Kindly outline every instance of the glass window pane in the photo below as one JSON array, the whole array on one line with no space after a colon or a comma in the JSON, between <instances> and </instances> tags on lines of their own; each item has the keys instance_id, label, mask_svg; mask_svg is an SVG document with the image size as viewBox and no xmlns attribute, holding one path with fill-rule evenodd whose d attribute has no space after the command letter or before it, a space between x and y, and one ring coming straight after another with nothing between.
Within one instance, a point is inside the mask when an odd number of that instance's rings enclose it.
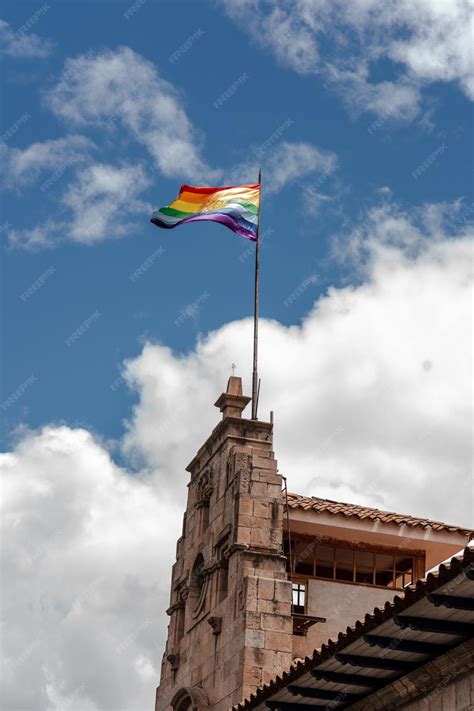
<instances>
[{"instance_id":1,"label":"glass window pane","mask_svg":"<svg viewBox=\"0 0 474 711\"><path fill-rule=\"evenodd\" d=\"M351 569L347 568L336 567L336 580L347 581L353 581L353 570L351 565Z\"/></svg>"},{"instance_id":2,"label":"glass window pane","mask_svg":"<svg viewBox=\"0 0 474 711\"><path fill-rule=\"evenodd\" d=\"M336 562L336 579L340 580L353 581L353 564L354 552L349 549L336 548L335 554Z\"/></svg>"},{"instance_id":3,"label":"glass window pane","mask_svg":"<svg viewBox=\"0 0 474 711\"><path fill-rule=\"evenodd\" d=\"M392 570L393 566L393 555L383 554L376 554L375 559L375 567L380 570Z\"/></svg>"},{"instance_id":4,"label":"glass window pane","mask_svg":"<svg viewBox=\"0 0 474 711\"><path fill-rule=\"evenodd\" d=\"M314 574L313 569L313 561L299 560L297 559L295 562L295 573L299 574L304 575L312 576Z\"/></svg>"},{"instance_id":5,"label":"glass window pane","mask_svg":"<svg viewBox=\"0 0 474 711\"><path fill-rule=\"evenodd\" d=\"M293 556L293 563L295 572L301 574L310 576L314 575L314 566L313 562L314 552L314 542L310 540L299 540L296 544Z\"/></svg>"},{"instance_id":6,"label":"glass window pane","mask_svg":"<svg viewBox=\"0 0 474 711\"><path fill-rule=\"evenodd\" d=\"M389 587L393 587L393 571L386 571L376 570L375 575L375 584L380 586Z\"/></svg>"},{"instance_id":7,"label":"glass window pane","mask_svg":"<svg viewBox=\"0 0 474 711\"><path fill-rule=\"evenodd\" d=\"M372 552L362 551L355 551L355 558L356 568L361 567L372 568L374 563L374 555Z\"/></svg>"},{"instance_id":8,"label":"glass window pane","mask_svg":"<svg viewBox=\"0 0 474 711\"><path fill-rule=\"evenodd\" d=\"M333 579L333 571L334 549L332 546L319 545L316 550L316 576L328 579Z\"/></svg>"},{"instance_id":9,"label":"glass window pane","mask_svg":"<svg viewBox=\"0 0 474 711\"><path fill-rule=\"evenodd\" d=\"M364 568L358 567L356 570L356 582L366 584L373 584L373 568Z\"/></svg>"},{"instance_id":10,"label":"glass window pane","mask_svg":"<svg viewBox=\"0 0 474 711\"><path fill-rule=\"evenodd\" d=\"M337 548L336 547L335 552L336 561L340 563L352 565L354 552L351 549Z\"/></svg>"},{"instance_id":11,"label":"glass window pane","mask_svg":"<svg viewBox=\"0 0 474 711\"><path fill-rule=\"evenodd\" d=\"M293 612L299 614L305 614L305 606L306 586L301 583L293 583L292 588L292 594Z\"/></svg>"},{"instance_id":12,"label":"glass window pane","mask_svg":"<svg viewBox=\"0 0 474 711\"><path fill-rule=\"evenodd\" d=\"M310 553L311 546L311 542L307 542L306 540L301 540L296 539L294 546L294 553L295 557L302 557L306 558L309 550Z\"/></svg>"},{"instance_id":13,"label":"glass window pane","mask_svg":"<svg viewBox=\"0 0 474 711\"><path fill-rule=\"evenodd\" d=\"M397 572L404 572L411 571L413 566L413 557L401 557L397 556L395 563L395 568Z\"/></svg>"},{"instance_id":14,"label":"glass window pane","mask_svg":"<svg viewBox=\"0 0 474 711\"><path fill-rule=\"evenodd\" d=\"M322 562L317 561L316 566L316 576L329 579L333 579L333 563L329 562L321 561Z\"/></svg>"},{"instance_id":15,"label":"glass window pane","mask_svg":"<svg viewBox=\"0 0 474 711\"><path fill-rule=\"evenodd\" d=\"M331 546L318 545L316 552L316 556L319 561L323 561L332 562L334 555L334 548Z\"/></svg>"}]
</instances>

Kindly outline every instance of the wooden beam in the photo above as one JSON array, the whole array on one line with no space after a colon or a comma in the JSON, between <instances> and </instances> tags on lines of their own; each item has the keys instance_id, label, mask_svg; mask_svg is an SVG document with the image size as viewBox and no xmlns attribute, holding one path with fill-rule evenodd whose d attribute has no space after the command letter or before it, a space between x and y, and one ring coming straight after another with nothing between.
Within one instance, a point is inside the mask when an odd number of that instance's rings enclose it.
<instances>
[{"instance_id":1,"label":"wooden beam","mask_svg":"<svg viewBox=\"0 0 474 711\"><path fill-rule=\"evenodd\" d=\"M401 639L367 634L363 636L365 641L371 646L376 646L396 652L399 651L422 654L433 656L441 654L449 650L452 646L450 645L413 640Z\"/></svg>"},{"instance_id":2,"label":"wooden beam","mask_svg":"<svg viewBox=\"0 0 474 711\"><path fill-rule=\"evenodd\" d=\"M418 631L430 632L442 634L447 634L462 637L468 637L474 634L474 624L470 623L447 620L441 620L429 618L412 617L402 615L398 615L393 618L394 622L403 629L407 628Z\"/></svg>"},{"instance_id":3,"label":"wooden beam","mask_svg":"<svg viewBox=\"0 0 474 711\"><path fill-rule=\"evenodd\" d=\"M323 709L327 708L326 704L322 705L318 704L301 704L289 702L268 700L264 702L266 706L273 711L299 711L303 710L308 709L308 711Z\"/></svg>"},{"instance_id":4,"label":"wooden beam","mask_svg":"<svg viewBox=\"0 0 474 711\"><path fill-rule=\"evenodd\" d=\"M314 669L310 673L315 679L327 681L336 683L369 688L378 688L386 683L386 679L382 679L378 677L374 677L330 671L326 671Z\"/></svg>"},{"instance_id":5,"label":"wooden beam","mask_svg":"<svg viewBox=\"0 0 474 711\"><path fill-rule=\"evenodd\" d=\"M428 600L437 607L442 606L452 609L474 611L474 598L429 593L427 596Z\"/></svg>"},{"instance_id":6,"label":"wooden beam","mask_svg":"<svg viewBox=\"0 0 474 711\"><path fill-rule=\"evenodd\" d=\"M336 653L335 658L343 664L349 663L349 664L363 668L387 670L388 671L397 671L406 673L410 671L414 668L414 664L410 662L379 657L371 657L359 655Z\"/></svg>"},{"instance_id":7,"label":"wooden beam","mask_svg":"<svg viewBox=\"0 0 474 711\"><path fill-rule=\"evenodd\" d=\"M289 685L287 688L290 693L304 697L326 700L333 700L346 703L350 702L353 703L361 698L361 694L349 693L342 691L327 690L301 686Z\"/></svg>"}]
</instances>

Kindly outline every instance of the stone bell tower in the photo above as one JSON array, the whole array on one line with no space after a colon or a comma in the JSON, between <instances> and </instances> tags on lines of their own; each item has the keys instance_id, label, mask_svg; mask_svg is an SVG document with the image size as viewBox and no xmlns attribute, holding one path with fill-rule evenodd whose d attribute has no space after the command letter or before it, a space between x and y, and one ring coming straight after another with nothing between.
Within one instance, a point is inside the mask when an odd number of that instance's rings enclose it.
<instances>
[{"instance_id":1,"label":"stone bell tower","mask_svg":"<svg viewBox=\"0 0 474 711\"><path fill-rule=\"evenodd\" d=\"M156 711L203 709L226 711L290 666L292 658L291 583L287 579L282 543L284 501L282 491L282 481L272 449L272 423L242 419L242 412L251 399L243 395L241 378L231 376L226 390L215 403L223 417L187 468L190 478L186 511L172 574L168 635L156 699Z\"/></svg>"}]
</instances>

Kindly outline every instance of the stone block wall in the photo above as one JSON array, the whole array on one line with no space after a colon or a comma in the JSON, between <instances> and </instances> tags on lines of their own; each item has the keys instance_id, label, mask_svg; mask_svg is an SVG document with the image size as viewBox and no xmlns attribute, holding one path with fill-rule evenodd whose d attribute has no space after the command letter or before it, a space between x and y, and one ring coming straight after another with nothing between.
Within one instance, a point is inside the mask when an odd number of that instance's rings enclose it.
<instances>
[{"instance_id":1,"label":"stone block wall","mask_svg":"<svg viewBox=\"0 0 474 711\"><path fill-rule=\"evenodd\" d=\"M185 708L189 697L191 707L225 711L255 691L257 687L286 670L291 663L292 654L291 584L287 580L282 545L284 499L282 492L282 481L272 449L272 424L235 417L224 417L188 467L191 475L182 537L177 543L177 560L173 567L169 613L170 621L160 684L157 691L156 711Z\"/></svg>"}]
</instances>

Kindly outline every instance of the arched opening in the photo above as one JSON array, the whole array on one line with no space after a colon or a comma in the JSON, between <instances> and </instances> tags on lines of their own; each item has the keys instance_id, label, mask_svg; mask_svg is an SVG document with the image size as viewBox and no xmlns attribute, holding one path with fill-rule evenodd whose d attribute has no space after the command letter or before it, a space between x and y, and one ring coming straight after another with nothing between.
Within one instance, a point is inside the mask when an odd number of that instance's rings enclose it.
<instances>
[{"instance_id":1,"label":"arched opening","mask_svg":"<svg viewBox=\"0 0 474 711\"><path fill-rule=\"evenodd\" d=\"M202 589L204 582L204 559L202 554L198 554L193 565L191 576L191 584L195 591L199 595Z\"/></svg>"},{"instance_id":2,"label":"arched opening","mask_svg":"<svg viewBox=\"0 0 474 711\"><path fill-rule=\"evenodd\" d=\"M178 644L184 635L185 627L185 612L184 603L176 610L175 633L175 640Z\"/></svg>"},{"instance_id":3,"label":"arched opening","mask_svg":"<svg viewBox=\"0 0 474 711\"><path fill-rule=\"evenodd\" d=\"M191 608L195 614L200 612L204 605L206 589L205 564L202 554L200 553L196 558L192 568L189 587Z\"/></svg>"},{"instance_id":4,"label":"arched opening","mask_svg":"<svg viewBox=\"0 0 474 711\"><path fill-rule=\"evenodd\" d=\"M193 703L192 699L190 695L186 689L181 689L175 696L172 702L172 706L174 711L191 711L193 708Z\"/></svg>"},{"instance_id":5,"label":"arched opening","mask_svg":"<svg viewBox=\"0 0 474 711\"><path fill-rule=\"evenodd\" d=\"M171 704L173 711L199 711L204 709L209 706L209 700L204 688L197 686L190 687L184 687L179 690L172 699Z\"/></svg>"}]
</instances>

